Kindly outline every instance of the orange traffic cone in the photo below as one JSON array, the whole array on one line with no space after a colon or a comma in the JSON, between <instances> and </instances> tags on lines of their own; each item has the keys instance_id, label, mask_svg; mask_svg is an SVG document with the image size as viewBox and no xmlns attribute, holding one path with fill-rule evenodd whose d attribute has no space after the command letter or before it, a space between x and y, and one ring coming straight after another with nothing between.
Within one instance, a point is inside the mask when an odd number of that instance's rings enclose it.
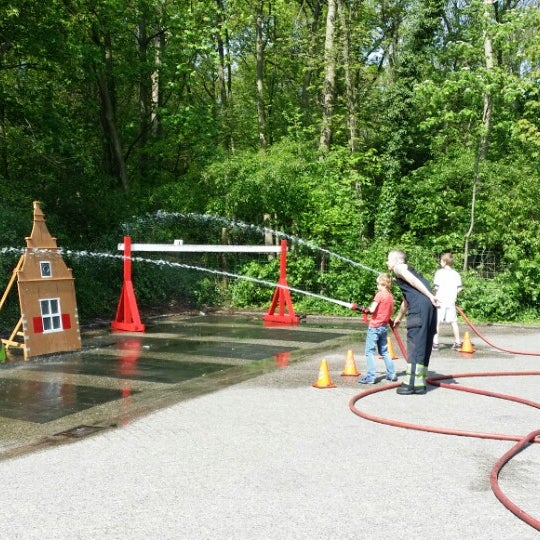
<instances>
[{"instance_id":1,"label":"orange traffic cone","mask_svg":"<svg viewBox=\"0 0 540 540\"><path fill-rule=\"evenodd\" d=\"M391 337L389 335L387 339L388 347L388 351L390 356L393 360L398 359L398 356L395 354Z\"/></svg>"},{"instance_id":2,"label":"orange traffic cone","mask_svg":"<svg viewBox=\"0 0 540 540\"><path fill-rule=\"evenodd\" d=\"M464 339L460 349L460 352L469 353L474 353L475 351L472 345L469 332L465 332L464 337Z\"/></svg>"},{"instance_id":3,"label":"orange traffic cone","mask_svg":"<svg viewBox=\"0 0 540 540\"><path fill-rule=\"evenodd\" d=\"M359 376L360 374L357 369L354 358L353 351L349 349L347 356L343 372L342 371L341 376Z\"/></svg>"},{"instance_id":4,"label":"orange traffic cone","mask_svg":"<svg viewBox=\"0 0 540 540\"><path fill-rule=\"evenodd\" d=\"M318 379L316 383L312 384L313 387L320 388L333 388L337 386L331 382L326 358L321 361Z\"/></svg>"}]
</instances>

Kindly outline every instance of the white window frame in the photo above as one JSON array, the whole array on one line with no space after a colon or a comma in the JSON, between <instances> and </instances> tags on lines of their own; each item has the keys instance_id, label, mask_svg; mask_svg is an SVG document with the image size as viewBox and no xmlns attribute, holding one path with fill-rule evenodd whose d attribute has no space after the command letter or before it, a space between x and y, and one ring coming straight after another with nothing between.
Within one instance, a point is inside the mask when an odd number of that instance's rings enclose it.
<instances>
[{"instance_id":1,"label":"white window frame","mask_svg":"<svg viewBox=\"0 0 540 540\"><path fill-rule=\"evenodd\" d=\"M50 262L51 261L40 261L40 269L41 277L46 279L52 277L52 266ZM46 274L44 274L43 269L44 265L48 265L49 269L49 271L48 275Z\"/></svg>"},{"instance_id":2,"label":"white window frame","mask_svg":"<svg viewBox=\"0 0 540 540\"><path fill-rule=\"evenodd\" d=\"M50 333L63 331L62 314L60 304L60 298L46 298L44 299L40 299L40 307L43 329L43 333Z\"/></svg>"}]
</instances>

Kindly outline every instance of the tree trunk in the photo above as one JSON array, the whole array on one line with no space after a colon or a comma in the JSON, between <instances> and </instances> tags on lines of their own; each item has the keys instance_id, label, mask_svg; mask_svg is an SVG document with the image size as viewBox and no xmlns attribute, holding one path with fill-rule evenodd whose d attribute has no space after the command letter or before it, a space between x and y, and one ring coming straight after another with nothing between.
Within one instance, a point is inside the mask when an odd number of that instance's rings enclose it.
<instances>
[{"instance_id":1,"label":"tree trunk","mask_svg":"<svg viewBox=\"0 0 540 540\"><path fill-rule=\"evenodd\" d=\"M313 17L310 29L310 40L308 52L308 58L307 60L308 64L306 67L301 92L301 99L303 110L309 115L309 89L314 69L314 60L316 56L317 41L317 37L321 12L322 8L320 0L315 0L312 7Z\"/></svg>"},{"instance_id":2,"label":"tree trunk","mask_svg":"<svg viewBox=\"0 0 540 540\"><path fill-rule=\"evenodd\" d=\"M7 151L7 147L5 115L5 110L4 95L3 90L0 85L0 175L4 177L5 180L9 180L8 165ZM1 52L0 54L0 71L1 69Z\"/></svg>"},{"instance_id":3,"label":"tree trunk","mask_svg":"<svg viewBox=\"0 0 540 540\"><path fill-rule=\"evenodd\" d=\"M330 149L332 138L332 125L333 109L335 92L336 70L335 31L336 0L328 0L328 8L326 24L325 49L324 57L325 69L325 76L323 90L323 115L320 134L319 150L322 154L327 153Z\"/></svg>"},{"instance_id":4,"label":"tree trunk","mask_svg":"<svg viewBox=\"0 0 540 540\"><path fill-rule=\"evenodd\" d=\"M161 127L158 114L159 109L162 105L162 92L160 80L160 73L162 62L162 56L165 50L165 32L160 24L155 30L155 34L153 39L154 47L154 68L151 75L151 110L150 114L151 128L152 135L155 137L159 136L161 132ZM157 8L158 21L162 21L162 3L158 3Z\"/></svg>"},{"instance_id":5,"label":"tree trunk","mask_svg":"<svg viewBox=\"0 0 540 540\"><path fill-rule=\"evenodd\" d=\"M356 97L351 75L350 48L350 39L349 12L346 0L337 0L337 7L343 39L342 50L343 63L347 108L347 123L349 135L349 147L352 152L356 152L358 148L358 130L356 104Z\"/></svg>"},{"instance_id":6,"label":"tree trunk","mask_svg":"<svg viewBox=\"0 0 540 540\"><path fill-rule=\"evenodd\" d=\"M2 87L0 86L0 174L7 180L9 180L9 173L7 149L6 128L5 108L4 93ZM3 58L4 52L12 48L12 42L0 42L0 72L2 71L3 65ZM0 85L3 82L0 79Z\"/></svg>"},{"instance_id":7,"label":"tree trunk","mask_svg":"<svg viewBox=\"0 0 540 540\"><path fill-rule=\"evenodd\" d=\"M95 71L96 79L100 97L100 115L106 141L107 140L106 157L110 156L110 173L117 177L125 191L129 191L129 185L121 142L117 128L116 121L116 111L113 87L114 89L112 70L112 51L110 35L105 33L103 45L99 39L97 29L93 29L93 34L94 42L101 47L103 59L103 64L96 67Z\"/></svg>"},{"instance_id":8,"label":"tree trunk","mask_svg":"<svg viewBox=\"0 0 540 540\"><path fill-rule=\"evenodd\" d=\"M492 96L490 91L486 90L484 96L484 102L482 124L482 129L475 159L471 200L470 225L468 230L465 235L464 250L464 261L463 270L468 271L468 261L470 241L474 229L475 221L475 210L478 188L481 181L481 166L487 155L488 150L492 119ZM488 74L493 70L494 64L494 60L493 47L490 32L489 25L493 18L492 15L493 5L492 0L484 0L484 23L486 27L484 31L484 49L486 69Z\"/></svg>"},{"instance_id":9,"label":"tree trunk","mask_svg":"<svg viewBox=\"0 0 540 540\"><path fill-rule=\"evenodd\" d=\"M129 191L129 184L127 176L124 158L120 138L118 134L113 103L108 83L105 76L101 74L97 74L97 82L99 90L101 103L101 113L102 123L112 156L114 165L112 172L120 181L125 191Z\"/></svg>"},{"instance_id":10,"label":"tree trunk","mask_svg":"<svg viewBox=\"0 0 540 540\"><path fill-rule=\"evenodd\" d=\"M148 140L152 105L152 81L143 70L139 76L139 130L138 147L142 151L138 153L138 182L147 177L147 162L144 150L148 144ZM138 49L139 65L146 66L148 62L148 42L146 17L146 13L141 13L138 26L137 45Z\"/></svg>"},{"instance_id":11,"label":"tree trunk","mask_svg":"<svg viewBox=\"0 0 540 540\"><path fill-rule=\"evenodd\" d=\"M265 50L263 36L263 0L257 1L256 18L256 77L257 99L258 124L259 136L259 141L261 148L267 148L267 138L266 133L267 129L266 122L266 116L264 96L264 59Z\"/></svg>"},{"instance_id":12,"label":"tree trunk","mask_svg":"<svg viewBox=\"0 0 540 540\"><path fill-rule=\"evenodd\" d=\"M227 104L227 92L225 72L225 57L224 44L222 35L223 25L223 12L224 8L223 4L223 0L216 0L217 14L217 30L216 35L218 58L218 83L221 108L225 108Z\"/></svg>"},{"instance_id":13,"label":"tree trunk","mask_svg":"<svg viewBox=\"0 0 540 540\"><path fill-rule=\"evenodd\" d=\"M231 73L231 68L228 50L229 50L228 41L228 33L223 31L223 16L225 8L223 0L216 0L217 14L217 29L216 36L218 56L218 83L220 100L219 106L222 124L222 128L225 133L225 148L234 151L233 133L231 128L232 116L230 110L230 99L232 90ZM227 50L227 55L224 51Z\"/></svg>"}]
</instances>

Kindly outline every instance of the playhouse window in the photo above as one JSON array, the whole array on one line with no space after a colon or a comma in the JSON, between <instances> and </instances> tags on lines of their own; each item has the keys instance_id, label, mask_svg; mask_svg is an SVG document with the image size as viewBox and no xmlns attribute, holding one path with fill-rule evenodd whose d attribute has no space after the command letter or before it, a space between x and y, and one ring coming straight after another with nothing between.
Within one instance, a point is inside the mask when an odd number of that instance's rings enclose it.
<instances>
[{"instance_id":1,"label":"playhouse window","mask_svg":"<svg viewBox=\"0 0 540 540\"><path fill-rule=\"evenodd\" d=\"M46 261L40 261L40 265L41 275L42 278L47 278L52 276L52 271L50 262Z\"/></svg>"},{"instance_id":2,"label":"playhouse window","mask_svg":"<svg viewBox=\"0 0 540 540\"><path fill-rule=\"evenodd\" d=\"M60 306L60 302L58 298L52 299L44 299L40 300L41 313L43 325L43 332L53 332L62 330L62 320Z\"/></svg>"}]
</instances>

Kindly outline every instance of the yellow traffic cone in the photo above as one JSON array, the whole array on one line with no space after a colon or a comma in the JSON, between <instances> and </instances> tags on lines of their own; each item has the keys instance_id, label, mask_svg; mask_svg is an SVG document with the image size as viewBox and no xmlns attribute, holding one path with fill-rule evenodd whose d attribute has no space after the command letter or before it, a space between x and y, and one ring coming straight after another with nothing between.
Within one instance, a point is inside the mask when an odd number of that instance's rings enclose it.
<instances>
[{"instance_id":1,"label":"yellow traffic cone","mask_svg":"<svg viewBox=\"0 0 540 540\"><path fill-rule=\"evenodd\" d=\"M469 332L465 332L464 337L464 339L460 349L460 352L469 353L474 353L475 351L472 345Z\"/></svg>"},{"instance_id":2,"label":"yellow traffic cone","mask_svg":"<svg viewBox=\"0 0 540 540\"><path fill-rule=\"evenodd\" d=\"M326 358L321 361L318 379L316 383L312 384L313 387L320 388L333 388L337 386L331 382Z\"/></svg>"},{"instance_id":3,"label":"yellow traffic cone","mask_svg":"<svg viewBox=\"0 0 540 540\"><path fill-rule=\"evenodd\" d=\"M341 376L359 376L360 374L357 369L354 358L353 351L349 349L347 356L343 372L342 371Z\"/></svg>"},{"instance_id":4,"label":"yellow traffic cone","mask_svg":"<svg viewBox=\"0 0 540 540\"><path fill-rule=\"evenodd\" d=\"M395 354L391 337L389 335L387 338L388 347L388 351L390 356L393 360L398 359L398 356Z\"/></svg>"}]
</instances>

